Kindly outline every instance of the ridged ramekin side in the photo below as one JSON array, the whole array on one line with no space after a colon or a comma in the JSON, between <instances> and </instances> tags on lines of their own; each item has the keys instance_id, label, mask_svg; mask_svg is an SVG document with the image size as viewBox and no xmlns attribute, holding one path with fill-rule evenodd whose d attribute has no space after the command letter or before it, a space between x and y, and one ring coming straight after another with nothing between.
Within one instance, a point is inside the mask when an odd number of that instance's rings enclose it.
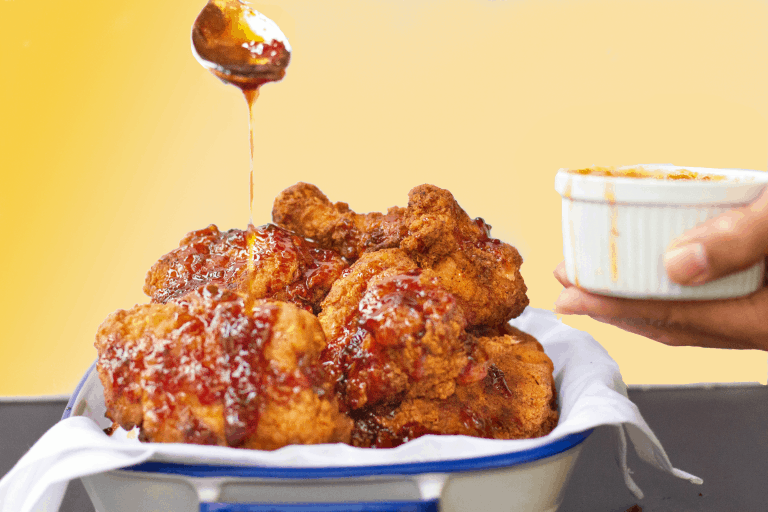
<instances>
[{"instance_id":1,"label":"ridged ramekin side","mask_svg":"<svg viewBox=\"0 0 768 512\"><path fill-rule=\"evenodd\" d=\"M562 220L565 262L568 279L578 286L597 293L616 296L692 300L726 298L746 295L760 288L763 283L764 266L762 262L748 269L700 286L682 286L670 281L666 275L662 259L667 247L674 239L695 226L734 207L647 204L625 204L609 202L583 201L563 196L562 205Z\"/></svg>"}]
</instances>

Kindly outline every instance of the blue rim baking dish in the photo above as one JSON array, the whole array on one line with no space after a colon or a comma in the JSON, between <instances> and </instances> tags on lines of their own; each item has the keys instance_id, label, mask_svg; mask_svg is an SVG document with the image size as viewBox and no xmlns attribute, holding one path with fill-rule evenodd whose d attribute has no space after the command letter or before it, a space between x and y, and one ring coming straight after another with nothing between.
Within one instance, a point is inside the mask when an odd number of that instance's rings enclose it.
<instances>
[{"instance_id":1,"label":"blue rim baking dish","mask_svg":"<svg viewBox=\"0 0 768 512\"><path fill-rule=\"evenodd\" d=\"M450 460L357 466L285 467L210 464L200 461L184 463L153 460L116 470L84 477L82 481L98 512L116 512L144 510L219 512L364 512L394 511L431 512L513 510L528 512L555 512L561 501L563 492L584 441L593 431L588 430L558 439L537 448L496 455ZM66 406L62 419L77 415L79 402L88 391L94 393L101 386L94 362L79 383Z\"/></svg>"}]
</instances>

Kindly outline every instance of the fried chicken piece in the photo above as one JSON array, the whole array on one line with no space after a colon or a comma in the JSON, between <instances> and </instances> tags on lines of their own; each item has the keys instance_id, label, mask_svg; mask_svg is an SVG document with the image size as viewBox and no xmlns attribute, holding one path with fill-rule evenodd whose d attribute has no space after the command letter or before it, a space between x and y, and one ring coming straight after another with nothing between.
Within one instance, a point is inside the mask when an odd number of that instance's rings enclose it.
<instances>
[{"instance_id":1,"label":"fried chicken piece","mask_svg":"<svg viewBox=\"0 0 768 512\"><path fill-rule=\"evenodd\" d=\"M376 212L365 214L358 214L351 210L346 202L333 203L314 185L300 182L281 192L275 199L272 212L273 223L316 241L323 247L334 250L346 258L352 260L359 258L363 253L388 248L397 247L405 234L402 218L405 210L399 207L391 207L386 214Z\"/></svg>"},{"instance_id":2,"label":"fried chicken piece","mask_svg":"<svg viewBox=\"0 0 768 512\"><path fill-rule=\"evenodd\" d=\"M351 412L356 421L351 443L361 447L393 447L426 434L451 434L500 439L513 439L538 437L548 434L556 426L558 419L556 392L552 375L553 365L536 339L528 334L510 327L510 334L477 339L472 349L471 361L457 380L456 393L445 399L407 398L397 405L387 404Z\"/></svg>"},{"instance_id":3,"label":"fried chicken piece","mask_svg":"<svg viewBox=\"0 0 768 512\"><path fill-rule=\"evenodd\" d=\"M431 185L422 185L410 190L408 208L391 208L386 215L380 213L358 214L351 211L346 203L332 203L313 185L298 183L282 192L276 199L273 208L273 221L279 225L318 242L322 247L334 249L350 259L384 248L400 247L423 269L433 270L440 280L443 287L454 295L463 311L470 326L502 324L520 315L529 302L526 293L527 289L520 272L522 258L514 247L490 237L490 226L481 219L472 220L458 204L450 192Z\"/></svg>"},{"instance_id":4,"label":"fried chicken piece","mask_svg":"<svg viewBox=\"0 0 768 512\"><path fill-rule=\"evenodd\" d=\"M326 298L321 304L321 312L318 316L325 333L329 348L334 344L335 340L341 339L350 320L350 316L356 314L360 302L368 287L370 281L377 276L380 278L412 271L419 268L404 252L398 249L389 249L371 253L367 253L343 272L342 276L334 283Z\"/></svg>"},{"instance_id":5,"label":"fried chicken piece","mask_svg":"<svg viewBox=\"0 0 768 512\"><path fill-rule=\"evenodd\" d=\"M180 442L272 450L290 444L310 444L348 441L352 421L340 412L329 381L320 366L319 357L326 344L322 330L314 315L287 303L260 301L251 304L235 293L209 284L165 304L149 304L115 312L99 327L95 345L99 354L97 368L104 389L107 417L127 430L139 425L141 440L156 442Z\"/></svg>"},{"instance_id":6,"label":"fried chicken piece","mask_svg":"<svg viewBox=\"0 0 768 512\"><path fill-rule=\"evenodd\" d=\"M464 342L465 320L452 295L441 288L430 270L420 270L404 252L398 249L388 249L364 254L334 285L323 303L319 319L329 344L321 357L327 370L336 381L336 391L348 408L353 409L381 402L399 401L404 396L444 398L454 393L455 380L467 363Z\"/></svg>"},{"instance_id":7,"label":"fried chicken piece","mask_svg":"<svg viewBox=\"0 0 768 512\"><path fill-rule=\"evenodd\" d=\"M480 218L472 220L457 203L449 191L430 185L420 185L409 192L409 202L404 221L409 232L400 245L421 267L433 270L444 287L453 294L464 311L469 325L496 325L504 323L520 315L528 304L527 288L520 273L522 258L516 248L490 237L490 226Z\"/></svg>"},{"instance_id":8,"label":"fried chicken piece","mask_svg":"<svg viewBox=\"0 0 768 512\"><path fill-rule=\"evenodd\" d=\"M309 311L317 312L320 303L347 264L340 256L275 225L271 224L257 228L250 225L246 231L234 229L221 233L215 225L188 234L180 243L179 247L161 258L148 272L143 292L151 297L153 302L164 303L180 297L204 284L214 284L246 294L252 299L267 298L291 302Z\"/></svg>"}]
</instances>

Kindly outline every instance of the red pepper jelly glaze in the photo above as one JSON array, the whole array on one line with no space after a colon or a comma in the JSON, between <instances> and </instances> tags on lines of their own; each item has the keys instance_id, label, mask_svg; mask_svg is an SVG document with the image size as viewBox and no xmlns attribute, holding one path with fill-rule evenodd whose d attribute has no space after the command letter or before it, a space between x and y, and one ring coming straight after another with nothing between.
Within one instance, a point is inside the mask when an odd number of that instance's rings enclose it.
<instances>
[{"instance_id":1,"label":"red pepper jelly glaze","mask_svg":"<svg viewBox=\"0 0 768 512\"><path fill-rule=\"evenodd\" d=\"M152 298L152 302L163 303L182 296L205 284L214 284L232 290L237 289L245 271L248 257L247 232L236 229L222 232L214 225L210 225L206 228L190 232L179 242L179 247L161 258L149 271L144 286L144 292Z\"/></svg>"},{"instance_id":2,"label":"red pepper jelly glaze","mask_svg":"<svg viewBox=\"0 0 768 512\"><path fill-rule=\"evenodd\" d=\"M334 251L321 248L316 244L274 224L270 224L249 230L248 239L250 247L249 265L250 279L249 295L254 298L262 297L291 302L308 311L318 314L320 302L327 294L335 280L339 278L347 265L346 261Z\"/></svg>"},{"instance_id":3,"label":"red pepper jelly glaze","mask_svg":"<svg viewBox=\"0 0 768 512\"><path fill-rule=\"evenodd\" d=\"M216 382L226 385L216 393L215 399L224 401L224 434L228 446L239 446L247 438L255 433L270 389L274 382L286 379L269 362L263 354L272 337L272 327L277 320L278 306L268 304L257 306L250 313L246 311L245 301L235 293L220 289L214 285L207 285L181 300L180 304L191 304L203 322L207 337L212 337L222 350L217 366Z\"/></svg>"},{"instance_id":4,"label":"red pepper jelly glaze","mask_svg":"<svg viewBox=\"0 0 768 512\"><path fill-rule=\"evenodd\" d=\"M477 382L458 386L456 393L444 399L421 400L417 408L413 406L414 399L397 404L386 404L349 412L355 423L352 436L352 444L359 447L391 448L425 435L465 435L487 438L510 438L510 425L520 425L514 409L509 403L513 396L505 381L503 372L495 365L489 364L486 375Z\"/></svg>"},{"instance_id":5,"label":"red pepper jelly glaze","mask_svg":"<svg viewBox=\"0 0 768 512\"><path fill-rule=\"evenodd\" d=\"M105 389L107 416L125 428L142 425L142 439L210 443L216 443L210 432L206 430L191 410L215 407L223 398L228 378L222 366L225 346L218 341L211 329L211 322L215 319L221 325L224 317L242 313L242 298L231 292L224 292L212 284L188 295L185 303L139 305L128 311L118 310L101 325L95 342L99 353L98 370ZM175 433L170 435L162 430L164 425Z\"/></svg>"},{"instance_id":6,"label":"red pepper jelly glaze","mask_svg":"<svg viewBox=\"0 0 768 512\"><path fill-rule=\"evenodd\" d=\"M256 228L250 225L247 231L235 229L222 232L214 225L188 234L181 242L178 248L161 258L148 272L144 288L145 293L151 297L153 302L162 303L181 297L204 284L213 284L248 295L250 299L271 298L291 302L306 310L317 312L321 301L348 263L333 251L319 248L316 244L272 224Z\"/></svg>"},{"instance_id":7,"label":"red pepper jelly glaze","mask_svg":"<svg viewBox=\"0 0 768 512\"><path fill-rule=\"evenodd\" d=\"M397 429L386 426L381 421L382 416L394 417L395 410L374 410L370 408L360 410L352 411L351 415L355 421L351 442L355 446L369 448L393 448L424 435L440 435L445 433L432 430L417 422L410 422Z\"/></svg>"},{"instance_id":8,"label":"red pepper jelly glaze","mask_svg":"<svg viewBox=\"0 0 768 512\"><path fill-rule=\"evenodd\" d=\"M209 283L175 302L137 306L132 311L117 311L100 327L96 345L99 352L98 370L106 391L107 416L128 429L137 424L142 427L141 438L148 441L177 442L239 446L257 432L261 414L268 403L287 403L292 396L304 389L318 390L324 385L316 368L301 366L285 371L264 356L273 339L273 329L281 310L280 304L263 303L249 308L242 296ZM223 414L223 431L217 431L215 425L221 423L211 417ZM136 405L142 410L137 416Z\"/></svg>"},{"instance_id":9,"label":"red pepper jelly glaze","mask_svg":"<svg viewBox=\"0 0 768 512\"><path fill-rule=\"evenodd\" d=\"M448 396L426 397L412 394L349 412L355 423L352 437L354 446L384 448L393 447L426 434L461 435L499 439L535 437L547 434L557 423L556 396L551 378L552 365L534 338L510 327L498 326L472 330L476 333L492 335L479 337L469 333L464 344L470 360L457 377L454 392Z\"/></svg>"},{"instance_id":10,"label":"red pepper jelly glaze","mask_svg":"<svg viewBox=\"0 0 768 512\"><path fill-rule=\"evenodd\" d=\"M452 295L439 287L435 278L427 277L419 268L406 273L385 277L369 287L356 309L350 311L340 337L330 341L321 358L327 371L336 379L336 392L351 410L380 402L396 400L423 382L429 387L431 382L443 379L452 379L466 362L463 347L465 321Z\"/></svg>"},{"instance_id":11,"label":"red pepper jelly glaze","mask_svg":"<svg viewBox=\"0 0 768 512\"><path fill-rule=\"evenodd\" d=\"M504 248L504 243L498 239L491 237L491 232L492 226L486 223L483 218L477 217L472 222L478 228L478 232L472 236L467 236L468 234L462 233L457 230L455 234L462 250L466 250L470 246L484 251L492 255L496 261L501 262L506 261L506 252Z\"/></svg>"}]
</instances>

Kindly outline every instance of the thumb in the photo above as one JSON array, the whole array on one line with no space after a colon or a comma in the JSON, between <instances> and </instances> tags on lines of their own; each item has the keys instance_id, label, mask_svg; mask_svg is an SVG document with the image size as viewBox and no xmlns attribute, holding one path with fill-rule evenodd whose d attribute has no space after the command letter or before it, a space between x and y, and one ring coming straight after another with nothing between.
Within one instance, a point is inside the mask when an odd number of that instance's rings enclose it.
<instances>
[{"instance_id":1,"label":"thumb","mask_svg":"<svg viewBox=\"0 0 768 512\"><path fill-rule=\"evenodd\" d=\"M758 198L748 206L726 212L700 225L685 233L671 244L664 256L664 263L668 276L672 281L685 285L699 285L749 267L765 258L768 253L768 187L766 187Z\"/></svg>"}]
</instances>

